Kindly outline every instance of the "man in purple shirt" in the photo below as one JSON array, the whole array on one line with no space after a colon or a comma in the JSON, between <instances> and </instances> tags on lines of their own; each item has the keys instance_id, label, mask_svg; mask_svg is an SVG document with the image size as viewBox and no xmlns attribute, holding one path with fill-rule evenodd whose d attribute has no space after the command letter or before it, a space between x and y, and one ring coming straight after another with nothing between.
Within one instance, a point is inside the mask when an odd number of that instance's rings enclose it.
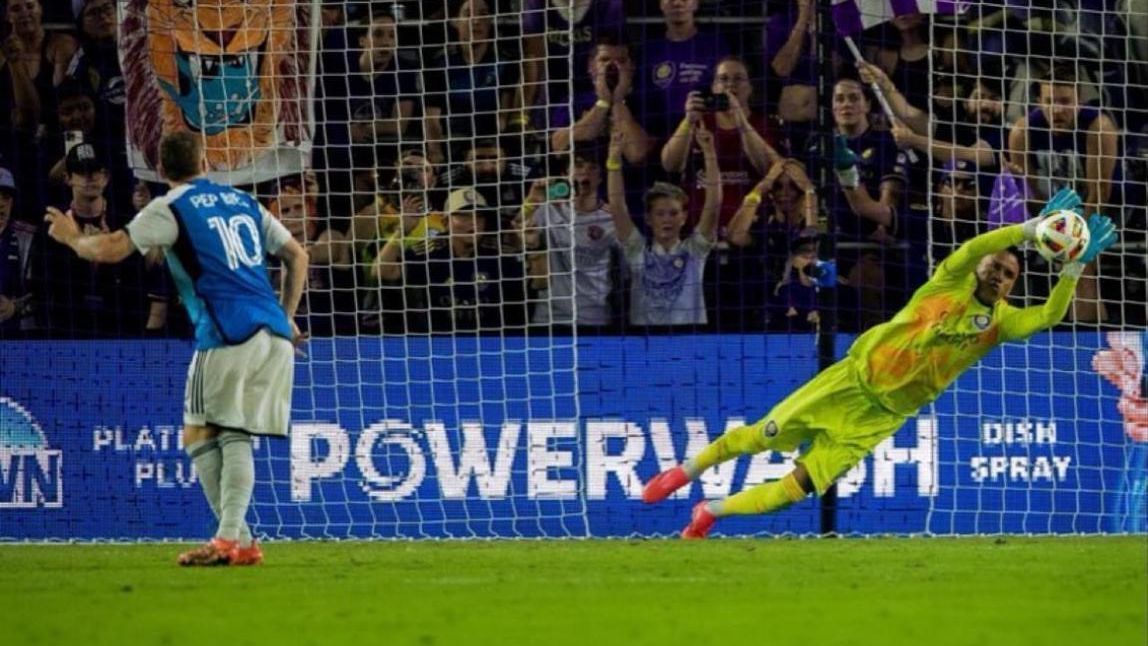
<instances>
[{"instance_id":1,"label":"man in purple shirt","mask_svg":"<svg viewBox=\"0 0 1148 646\"><path fill-rule=\"evenodd\" d=\"M695 18L699 0L660 0L660 7L665 19L665 33L661 38L645 33L636 83L645 128L656 136L665 136L676 125L677 107L683 105L689 92L696 89L705 89L711 80L718 61L733 53L718 31L698 29Z\"/></svg>"}]
</instances>

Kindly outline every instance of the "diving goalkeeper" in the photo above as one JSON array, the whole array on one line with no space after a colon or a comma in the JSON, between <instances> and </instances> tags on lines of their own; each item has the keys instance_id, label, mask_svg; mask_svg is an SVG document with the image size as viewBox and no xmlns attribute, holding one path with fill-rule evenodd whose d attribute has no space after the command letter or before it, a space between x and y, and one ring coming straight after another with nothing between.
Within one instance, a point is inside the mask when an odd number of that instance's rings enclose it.
<instances>
[{"instance_id":1,"label":"diving goalkeeper","mask_svg":"<svg viewBox=\"0 0 1148 646\"><path fill-rule=\"evenodd\" d=\"M932 278L917 290L910 302L889 321L870 330L857 339L846 356L787 397L758 422L730 430L689 460L654 477L643 490L644 503L660 502L711 467L736 457L768 450L791 451L808 442L794 469L781 479L756 486L719 501L701 501L693 509L690 524L681 532L684 539L705 539L718 517L773 512L805 498L810 492L824 493L833 483L903 425L921 407L937 398L962 372L1000 343L1023 339L1060 322L1066 314L1083 268L1118 239L1111 219L1097 214L1088 219L1090 243L1076 262L1066 263L1045 304L1026 308L1012 307L1006 299L1019 275L1020 261L1016 245L1033 238L1041 217L1061 209L1081 210L1081 198L1069 188L1056 194L1037 218L971 238L941 263Z\"/></svg>"}]
</instances>

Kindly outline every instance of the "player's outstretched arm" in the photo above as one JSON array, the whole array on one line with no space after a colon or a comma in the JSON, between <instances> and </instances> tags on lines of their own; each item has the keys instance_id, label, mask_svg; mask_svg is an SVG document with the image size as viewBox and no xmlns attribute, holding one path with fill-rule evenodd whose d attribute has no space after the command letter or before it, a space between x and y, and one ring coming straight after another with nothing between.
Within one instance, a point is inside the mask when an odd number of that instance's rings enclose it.
<instances>
[{"instance_id":1,"label":"player's outstretched arm","mask_svg":"<svg viewBox=\"0 0 1148 646\"><path fill-rule=\"evenodd\" d=\"M1080 196L1072 189L1064 188L1049 201L1039 215L1021 224L1000 228L975 237L964 243L938 266L937 275L963 276L973 271L984 256L996 253L1027 240L1034 239L1037 224L1048 214L1060 210L1080 210L1082 202Z\"/></svg>"},{"instance_id":2,"label":"player's outstretched arm","mask_svg":"<svg viewBox=\"0 0 1148 646\"><path fill-rule=\"evenodd\" d=\"M114 232L89 235L82 234L73 216L53 207L48 207L45 218L49 225L48 233L51 238L72 248L80 258L93 262L114 264L120 262L133 253L136 249L129 236L123 229Z\"/></svg>"},{"instance_id":3,"label":"player's outstretched arm","mask_svg":"<svg viewBox=\"0 0 1148 646\"><path fill-rule=\"evenodd\" d=\"M1001 322L1002 340L1014 340L1026 338L1037 332L1054 326L1063 320L1071 304L1080 277L1086 265L1092 262L1105 250L1115 243L1118 239L1115 227L1110 218L1095 213L1088 220L1090 237L1088 246L1077 261L1065 264L1060 273L1058 281L1043 304L1016 310L1007 311Z\"/></svg>"}]
</instances>

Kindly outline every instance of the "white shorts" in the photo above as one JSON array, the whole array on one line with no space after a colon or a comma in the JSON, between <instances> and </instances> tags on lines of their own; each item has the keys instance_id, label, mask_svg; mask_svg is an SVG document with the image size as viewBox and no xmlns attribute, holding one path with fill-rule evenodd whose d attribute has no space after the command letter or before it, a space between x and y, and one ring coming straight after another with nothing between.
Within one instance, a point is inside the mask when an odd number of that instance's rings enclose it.
<instances>
[{"instance_id":1,"label":"white shorts","mask_svg":"<svg viewBox=\"0 0 1148 646\"><path fill-rule=\"evenodd\" d=\"M198 426L211 425L244 431L258 435L283 436L288 435L294 367L294 348L290 341L262 329L243 344L196 351L189 366L184 405L184 424Z\"/></svg>"}]
</instances>

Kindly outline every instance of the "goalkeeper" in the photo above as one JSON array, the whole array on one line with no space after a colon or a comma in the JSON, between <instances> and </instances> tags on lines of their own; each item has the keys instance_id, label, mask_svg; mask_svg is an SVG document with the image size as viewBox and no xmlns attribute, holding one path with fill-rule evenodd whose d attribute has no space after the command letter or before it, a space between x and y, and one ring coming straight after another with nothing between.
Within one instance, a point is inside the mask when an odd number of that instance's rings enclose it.
<instances>
[{"instance_id":1,"label":"goalkeeper","mask_svg":"<svg viewBox=\"0 0 1148 646\"><path fill-rule=\"evenodd\" d=\"M781 479L750 488L725 499L697 503L682 538L704 539L718 518L731 515L762 514L782 509L816 491L819 495L926 404L934 400L959 375L999 343L1023 339L1060 322L1066 313L1083 267L1118 239L1111 219L1097 214L1089 219L1090 242L1078 260L1065 265L1045 304L1021 309L1009 305L1006 299L1019 275L1019 253L1014 245L1033 239L1037 223L1046 215L1061 209L1081 210L1081 200L1075 192L1066 188L1052 198L1037 218L978 236L966 242L939 265L933 277L916 292L910 302L889 321L870 330L857 339L846 356L787 397L758 422L728 431L687 462L657 475L643 490L644 503L660 502L711 467L736 457L768 450L791 451L808 442L794 469Z\"/></svg>"}]
</instances>

